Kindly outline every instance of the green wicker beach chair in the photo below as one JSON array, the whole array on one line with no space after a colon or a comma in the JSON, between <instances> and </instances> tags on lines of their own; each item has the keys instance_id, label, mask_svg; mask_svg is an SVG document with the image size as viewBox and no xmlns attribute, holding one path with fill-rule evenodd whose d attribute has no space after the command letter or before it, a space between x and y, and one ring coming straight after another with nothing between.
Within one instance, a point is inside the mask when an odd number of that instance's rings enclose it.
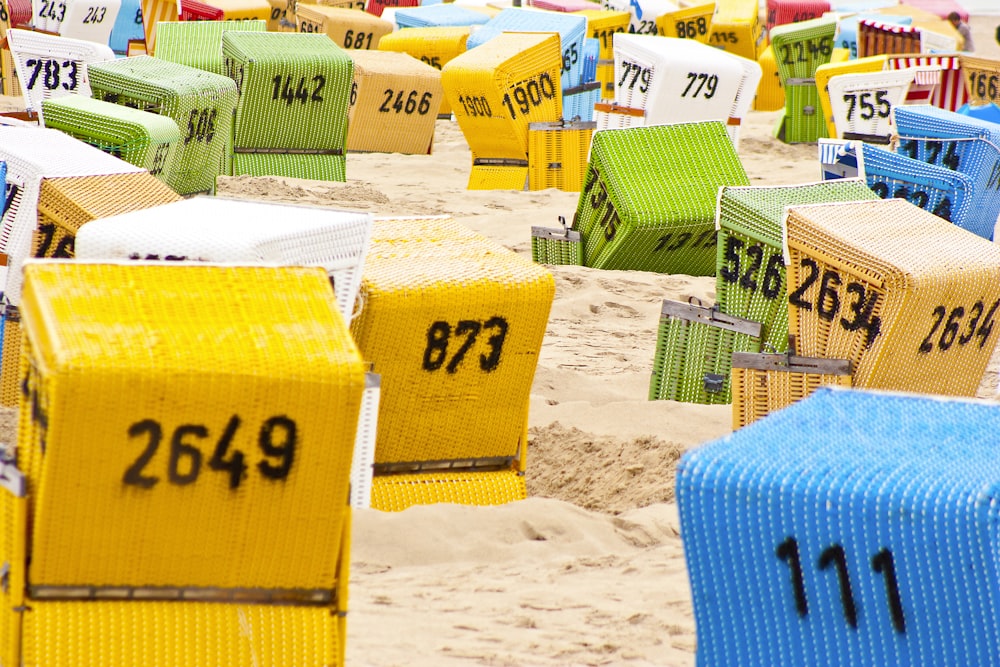
<instances>
[{"instance_id":1,"label":"green wicker beach chair","mask_svg":"<svg viewBox=\"0 0 1000 667\"><path fill-rule=\"evenodd\" d=\"M775 26L771 32L771 38L782 86L785 91L786 102L784 116L779 120L778 137L788 143L814 142L819 138L827 136L827 128L814 75L818 66L830 63L837 23L835 19L821 18L784 25Z\"/></svg>"},{"instance_id":2,"label":"green wicker beach chair","mask_svg":"<svg viewBox=\"0 0 1000 667\"><path fill-rule=\"evenodd\" d=\"M266 32L267 22L260 20L229 20L227 21L194 21L160 22L158 25L156 57L172 62L186 65L221 75L227 75L222 54L222 34L227 31Z\"/></svg>"},{"instance_id":3,"label":"green wicker beach chair","mask_svg":"<svg viewBox=\"0 0 1000 667\"><path fill-rule=\"evenodd\" d=\"M228 71L240 90L239 104L236 109L232 169L234 175L274 175L324 180L346 181L344 153L347 133L347 121L353 71L353 62L347 53L322 34L225 32L223 36L223 53Z\"/></svg>"},{"instance_id":4,"label":"green wicker beach chair","mask_svg":"<svg viewBox=\"0 0 1000 667\"><path fill-rule=\"evenodd\" d=\"M717 121L596 131L593 137L588 168L572 227L580 232L584 241L584 265L595 268L640 270L693 275L714 275L716 262L715 210L719 187L729 185L748 185L749 181L723 124Z\"/></svg>"},{"instance_id":5,"label":"green wicker beach chair","mask_svg":"<svg viewBox=\"0 0 1000 667\"><path fill-rule=\"evenodd\" d=\"M760 347L761 323L723 314L716 307L710 308L697 304L664 300L662 308L649 391L649 401L662 399L709 404L726 404L731 402L730 375L733 351L758 352Z\"/></svg>"},{"instance_id":6,"label":"green wicker beach chair","mask_svg":"<svg viewBox=\"0 0 1000 667\"><path fill-rule=\"evenodd\" d=\"M88 71L95 98L164 115L178 124L181 136L177 149L176 164L166 183L181 195L202 192L214 193L216 176L224 172L228 144L230 140L234 111L238 96L236 84L228 77L148 56L138 56L90 66Z\"/></svg>"},{"instance_id":7,"label":"green wicker beach chair","mask_svg":"<svg viewBox=\"0 0 1000 667\"><path fill-rule=\"evenodd\" d=\"M761 340L763 348L778 352L786 352L788 341L788 302L786 288L786 273L782 253L783 220L785 206L812 203L873 200L878 198L861 179L843 179L812 184L770 187L723 187L720 193L718 213L719 237L717 261L716 298L722 312L763 323Z\"/></svg>"},{"instance_id":8,"label":"green wicker beach chair","mask_svg":"<svg viewBox=\"0 0 1000 667\"><path fill-rule=\"evenodd\" d=\"M156 114L78 95L71 95L60 98L45 100L42 104L46 126L66 133L136 166L144 168L164 182L168 182L174 171L180 138L180 129L172 119Z\"/></svg>"},{"instance_id":9,"label":"green wicker beach chair","mask_svg":"<svg viewBox=\"0 0 1000 667\"><path fill-rule=\"evenodd\" d=\"M583 242L580 232L567 228L564 217L560 216L559 220L563 227L555 228L536 226L531 227L531 238L532 260L538 263L554 265L566 265L583 266Z\"/></svg>"}]
</instances>

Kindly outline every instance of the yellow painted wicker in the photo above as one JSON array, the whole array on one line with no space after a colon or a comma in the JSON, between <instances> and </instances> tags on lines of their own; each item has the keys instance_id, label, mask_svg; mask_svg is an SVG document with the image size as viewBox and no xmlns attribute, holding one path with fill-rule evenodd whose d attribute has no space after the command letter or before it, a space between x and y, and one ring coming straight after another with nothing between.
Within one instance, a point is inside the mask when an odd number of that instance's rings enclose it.
<instances>
[{"instance_id":1,"label":"yellow painted wicker","mask_svg":"<svg viewBox=\"0 0 1000 667\"><path fill-rule=\"evenodd\" d=\"M322 5L296 4L296 24L299 32L325 34L338 46L348 50L365 49L377 49L381 38L392 31L392 23L367 13L351 9Z\"/></svg>"},{"instance_id":2,"label":"yellow painted wicker","mask_svg":"<svg viewBox=\"0 0 1000 667\"><path fill-rule=\"evenodd\" d=\"M439 70L452 59L466 50L466 42L471 30L469 26L457 27L432 27L406 28L384 35L379 42L378 50L404 52ZM442 94L441 105L439 111L440 116L451 115L451 107Z\"/></svg>"},{"instance_id":3,"label":"yellow painted wicker","mask_svg":"<svg viewBox=\"0 0 1000 667\"><path fill-rule=\"evenodd\" d=\"M737 352L732 357L731 386L734 430L742 427L806 397L821 386L832 385L848 387L852 386L850 363L845 360L816 359L784 354L760 354Z\"/></svg>"},{"instance_id":4,"label":"yellow painted wicker","mask_svg":"<svg viewBox=\"0 0 1000 667\"><path fill-rule=\"evenodd\" d=\"M529 190L539 190L549 188L555 188L570 192L578 192L582 189L584 177L587 167L591 139L596 126L594 122L563 122L554 123L533 123L529 125Z\"/></svg>"},{"instance_id":5,"label":"yellow painted wicker","mask_svg":"<svg viewBox=\"0 0 1000 667\"><path fill-rule=\"evenodd\" d=\"M5 95L22 95L12 54L9 48L4 44L0 49L0 85L0 90ZM8 29L13 27L10 17L10 11L5 0L0 0L0 35L6 35Z\"/></svg>"},{"instance_id":6,"label":"yellow painted wicker","mask_svg":"<svg viewBox=\"0 0 1000 667\"><path fill-rule=\"evenodd\" d=\"M202 0L208 5L223 11L223 20L270 20L272 9L269 0Z\"/></svg>"},{"instance_id":7,"label":"yellow painted wicker","mask_svg":"<svg viewBox=\"0 0 1000 667\"><path fill-rule=\"evenodd\" d=\"M762 70L762 77L757 90L753 108L759 111L776 111L785 107L785 97L772 46L768 45L761 53L758 59L758 63Z\"/></svg>"},{"instance_id":8,"label":"yellow painted wicker","mask_svg":"<svg viewBox=\"0 0 1000 667\"><path fill-rule=\"evenodd\" d=\"M838 137L837 133L833 110L830 100L828 85L830 79L834 76L845 74L875 72L887 69L888 56L883 54L841 62L824 64L817 67L815 74L816 86L818 90L821 105L827 127L828 137Z\"/></svg>"},{"instance_id":9,"label":"yellow painted wicker","mask_svg":"<svg viewBox=\"0 0 1000 667\"><path fill-rule=\"evenodd\" d=\"M347 150L352 151L377 152L391 152L407 154L430 154L432 147L435 124L444 95L439 70L405 53L373 50L353 52L354 76L351 92L351 104L348 117Z\"/></svg>"},{"instance_id":10,"label":"yellow painted wicker","mask_svg":"<svg viewBox=\"0 0 1000 667\"><path fill-rule=\"evenodd\" d=\"M631 13L626 11L618 11L606 9L589 9L573 12L587 17L587 37L599 40L599 54L595 80L601 83L602 97L614 98L614 63L613 35L617 33L624 33L628 31L631 20Z\"/></svg>"},{"instance_id":11,"label":"yellow painted wicker","mask_svg":"<svg viewBox=\"0 0 1000 667\"><path fill-rule=\"evenodd\" d=\"M180 196L160 180L146 171L129 173L95 176L50 178L42 180L38 205L38 223L32 235L32 257L73 258L75 236L80 227L91 220L181 200ZM3 362L0 366L0 405L15 406L19 398L17 358L20 354L20 339L16 324L11 328L12 320L8 318L3 343ZM8 306L8 317L17 313L15 308Z\"/></svg>"},{"instance_id":12,"label":"yellow painted wicker","mask_svg":"<svg viewBox=\"0 0 1000 667\"><path fill-rule=\"evenodd\" d=\"M267 31L272 32L296 32L297 28L295 24L295 0L269 0L270 12L267 23Z\"/></svg>"},{"instance_id":13,"label":"yellow painted wicker","mask_svg":"<svg viewBox=\"0 0 1000 667\"><path fill-rule=\"evenodd\" d=\"M900 198L863 202L788 207L786 222L789 257L787 280L789 299L789 334L795 336L799 355L851 360L854 370L854 385L859 387L966 396L976 392L1000 334L1000 327L993 326L1000 306L1000 248Z\"/></svg>"},{"instance_id":14,"label":"yellow painted wicker","mask_svg":"<svg viewBox=\"0 0 1000 667\"><path fill-rule=\"evenodd\" d=\"M50 262L26 264L24 295L25 375L17 462L29 479L30 561L10 564L29 573L23 624L22 665L54 667L85 665L342 665L350 525L347 491L354 432L364 384L364 368L321 268Z\"/></svg>"},{"instance_id":15,"label":"yellow painted wicker","mask_svg":"<svg viewBox=\"0 0 1000 667\"><path fill-rule=\"evenodd\" d=\"M558 35L554 33L502 33L484 44L453 59L442 69L442 80L447 98L472 152L473 163L468 189L524 189L528 176L528 125L533 122L554 122L560 118L562 106L560 71L562 60Z\"/></svg>"},{"instance_id":16,"label":"yellow painted wicker","mask_svg":"<svg viewBox=\"0 0 1000 667\"><path fill-rule=\"evenodd\" d=\"M660 15L656 20L660 36L688 39L692 39L705 44L709 43L712 32L712 20L715 13L716 5L714 1L712 3L693 6Z\"/></svg>"},{"instance_id":17,"label":"yellow painted wicker","mask_svg":"<svg viewBox=\"0 0 1000 667\"><path fill-rule=\"evenodd\" d=\"M756 61L758 53L764 46L764 38L763 27L759 18L757 0L717 0L715 13L712 19L712 29L709 44L739 56Z\"/></svg>"},{"instance_id":18,"label":"yellow painted wicker","mask_svg":"<svg viewBox=\"0 0 1000 667\"><path fill-rule=\"evenodd\" d=\"M979 57L963 54L960 57L962 70L969 99L969 103L977 106L991 103L1000 103L1000 60Z\"/></svg>"},{"instance_id":19,"label":"yellow painted wicker","mask_svg":"<svg viewBox=\"0 0 1000 667\"><path fill-rule=\"evenodd\" d=\"M3 406L12 407L17 405L21 395L20 380L19 375L20 369L19 360L21 356L21 340L20 311L18 307L10 304L4 304L5 311L4 334L2 344L2 355L0 361L0 402Z\"/></svg>"},{"instance_id":20,"label":"yellow painted wicker","mask_svg":"<svg viewBox=\"0 0 1000 667\"><path fill-rule=\"evenodd\" d=\"M513 478L523 471L528 397L554 291L554 281L549 271L446 218L376 220L364 269L360 299L364 306L351 325L362 354L382 377L373 487L373 507L396 510L415 501L489 503L523 497L521 481Z\"/></svg>"},{"instance_id":21,"label":"yellow painted wicker","mask_svg":"<svg viewBox=\"0 0 1000 667\"><path fill-rule=\"evenodd\" d=\"M145 38L145 53L149 55L155 55L155 45L157 25L161 21L179 21L179 3L175 0L141 0L141 15L143 23Z\"/></svg>"}]
</instances>

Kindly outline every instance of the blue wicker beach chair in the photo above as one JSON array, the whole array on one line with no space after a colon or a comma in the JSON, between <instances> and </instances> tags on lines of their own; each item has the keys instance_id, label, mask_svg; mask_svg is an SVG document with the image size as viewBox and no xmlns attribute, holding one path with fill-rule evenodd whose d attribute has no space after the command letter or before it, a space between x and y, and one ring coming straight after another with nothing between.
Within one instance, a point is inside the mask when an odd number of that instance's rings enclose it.
<instances>
[{"instance_id":1,"label":"blue wicker beach chair","mask_svg":"<svg viewBox=\"0 0 1000 667\"><path fill-rule=\"evenodd\" d=\"M723 438L687 453L678 465L676 491L697 629L697 664L747 667L877 665L1000 665L1000 635L996 632L995 615L1000 580L996 566L1000 521L1000 464L996 456L996 434L1000 427L1000 408L995 404L822 387L807 398Z\"/></svg>"}]
</instances>

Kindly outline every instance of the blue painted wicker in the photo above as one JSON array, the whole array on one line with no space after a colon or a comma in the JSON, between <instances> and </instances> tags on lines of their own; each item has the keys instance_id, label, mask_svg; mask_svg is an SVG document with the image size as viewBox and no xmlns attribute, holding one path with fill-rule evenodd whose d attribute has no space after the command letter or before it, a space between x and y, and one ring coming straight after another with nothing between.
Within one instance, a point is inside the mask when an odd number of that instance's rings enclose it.
<instances>
[{"instance_id":1,"label":"blue painted wicker","mask_svg":"<svg viewBox=\"0 0 1000 667\"><path fill-rule=\"evenodd\" d=\"M966 174L975 184L970 213L965 228L987 239L993 239L994 226L1000 212L1000 126L992 123L928 105L909 105L895 108L894 119L900 140L896 151L915 159L942 166Z\"/></svg>"},{"instance_id":2,"label":"blue painted wicker","mask_svg":"<svg viewBox=\"0 0 1000 667\"><path fill-rule=\"evenodd\" d=\"M582 84L583 63L583 43L586 31L587 17L571 14L511 8L502 11L470 36L467 41L467 49L472 49L485 43L503 32L555 32L559 34L563 60L561 76L563 90Z\"/></svg>"},{"instance_id":3,"label":"blue painted wicker","mask_svg":"<svg viewBox=\"0 0 1000 667\"><path fill-rule=\"evenodd\" d=\"M396 23L399 28L418 27L450 27L482 25L489 21L489 16L483 12L450 4L440 4L416 7L397 8L394 15Z\"/></svg>"},{"instance_id":4,"label":"blue painted wicker","mask_svg":"<svg viewBox=\"0 0 1000 667\"><path fill-rule=\"evenodd\" d=\"M879 665L1000 665L1000 639L995 620L1000 591L997 557L1000 538L1000 460L996 455L996 434L1000 428L1000 408L996 404L820 387L809 397L685 455L678 466L676 490L697 628L697 665L737 665L741 667Z\"/></svg>"},{"instance_id":5,"label":"blue painted wicker","mask_svg":"<svg viewBox=\"0 0 1000 667\"><path fill-rule=\"evenodd\" d=\"M563 110L562 117L567 120L578 119L587 122L592 121L594 117L594 105L601 100L600 82L595 81L563 91Z\"/></svg>"},{"instance_id":6,"label":"blue painted wicker","mask_svg":"<svg viewBox=\"0 0 1000 667\"><path fill-rule=\"evenodd\" d=\"M143 40L145 36L141 10L141 0L122 0L121 4L108 44L117 55L127 55L129 40Z\"/></svg>"}]
</instances>

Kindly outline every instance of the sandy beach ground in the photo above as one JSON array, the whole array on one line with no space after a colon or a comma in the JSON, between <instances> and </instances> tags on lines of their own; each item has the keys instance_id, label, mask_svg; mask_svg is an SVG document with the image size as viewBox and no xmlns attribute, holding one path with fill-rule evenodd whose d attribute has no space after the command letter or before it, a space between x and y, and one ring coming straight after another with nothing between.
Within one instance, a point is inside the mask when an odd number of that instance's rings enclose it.
<instances>
[{"instance_id":1,"label":"sandy beach ground","mask_svg":"<svg viewBox=\"0 0 1000 667\"><path fill-rule=\"evenodd\" d=\"M368 510L355 513L349 607L347 659L349 665L437 667L452 665L651 665L685 667L695 663L696 634L673 488L675 463L686 450L731 432L731 408L646 400L662 300L694 297L713 303L715 278L553 266L556 294L531 393L527 501L497 507L423 506L392 514ZM438 120L432 156L350 154L347 185L276 178L220 178L219 195L366 210L379 214L445 214L529 258L532 225L557 226L559 215L571 220L579 194L550 190L533 192L465 190L472 157L456 123ZM753 113L744 124L739 153L752 184L775 185L814 182L820 178L815 145L783 145L770 136L778 113ZM979 54L1000 58L994 32L1000 17L984 17L972 20ZM997 365L994 361L979 393L992 397L997 383ZM2 413L9 429L13 412Z\"/></svg>"}]
</instances>

